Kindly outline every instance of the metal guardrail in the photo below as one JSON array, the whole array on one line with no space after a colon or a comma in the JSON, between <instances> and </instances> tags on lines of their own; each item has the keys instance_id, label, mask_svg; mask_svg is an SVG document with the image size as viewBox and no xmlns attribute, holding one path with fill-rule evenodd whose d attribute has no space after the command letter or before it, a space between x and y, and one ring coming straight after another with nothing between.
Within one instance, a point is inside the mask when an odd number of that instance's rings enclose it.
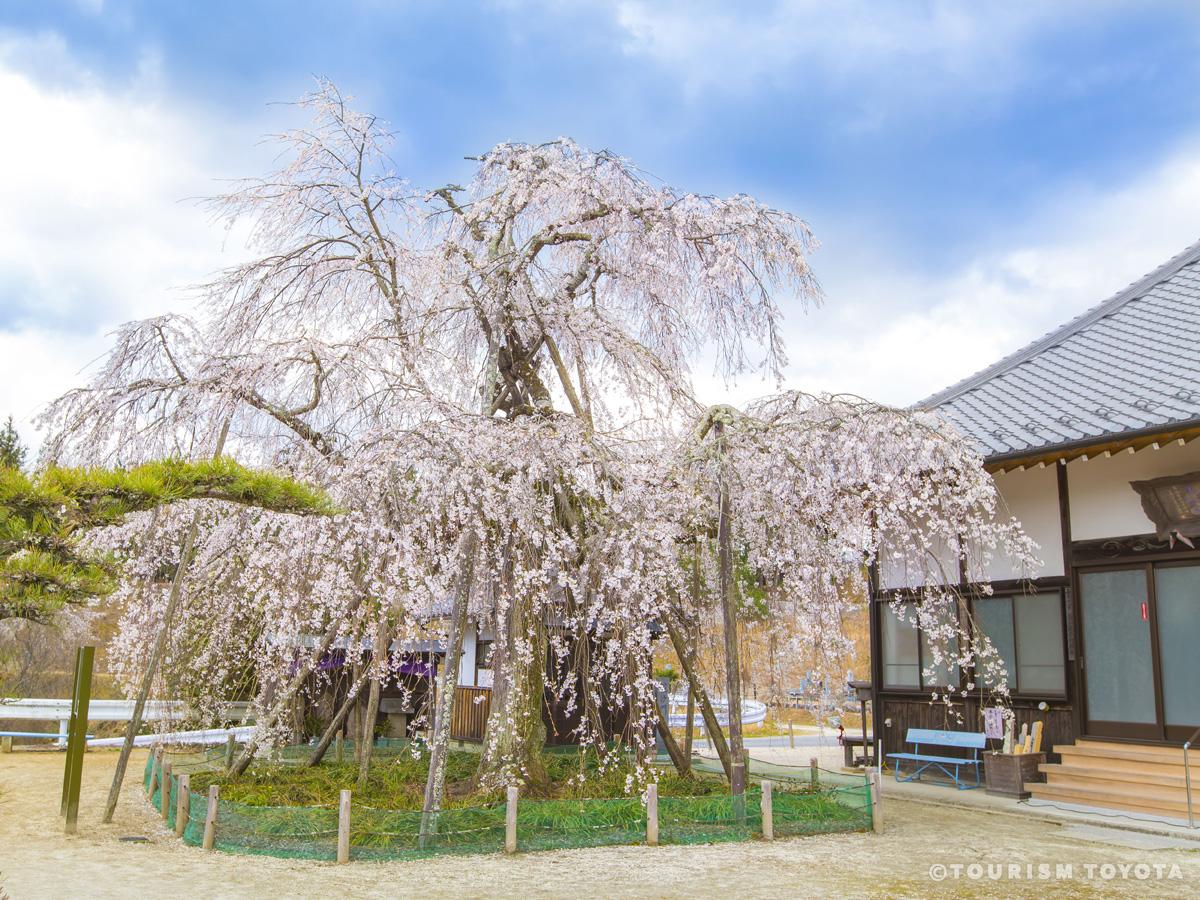
<instances>
[{"instance_id":1,"label":"metal guardrail","mask_svg":"<svg viewBox=\"0 0 1200 900\"><path fill-rule=\"evenodd\" d=\"M1183 745L1183 759L1188 820L1189 828L1195 828L1190 768L1189 759L1189 750L1193 742L1200 738L1200 729L1199 727Z\"/></svg>"},{"instance_id":2,"label":"metal guardrail","mask_svg":"<svg viewBox=\"0 0 1200 900\"><path fill-rule=\"evenodd\" d=\"M11 720L59 721L59 734L50 736L56 738L60 747L65 746L67 738L67 724L71 714L72 701L68 699L46 698L0 698L0 721ZM92 722L109 721L126 722L132 717L135 700L91 700L87 719ZM143 721L167 721L184 719L188 712L187 702L180 700L151 700L144 706ZM225 706L225 716L229 721L245 722L251 705L246 702L232 702Z\"/></svg>"}]
</instances>

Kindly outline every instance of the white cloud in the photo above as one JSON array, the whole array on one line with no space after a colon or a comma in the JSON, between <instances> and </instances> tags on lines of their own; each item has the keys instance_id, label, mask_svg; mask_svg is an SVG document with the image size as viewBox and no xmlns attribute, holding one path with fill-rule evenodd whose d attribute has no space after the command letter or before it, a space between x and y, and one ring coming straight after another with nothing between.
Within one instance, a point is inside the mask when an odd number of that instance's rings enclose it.
<instances>
[{"instance_id":1,"label":"white cloud","mask_svg":"<svg viewBox=\"0 0 1200 900\"><path fill-rule=\"evenodd\" d=\"M78 65L57 36L11 37L0 34L0 101L8 128L0 147L0 415L17 415L27 438L33 438L28 419L43 403L79 380L77 372L107 347L105 333L120 322L188 305L185 288L232 259L221 251L224 234L191 199L219 191L215 177L246 172L247 162L228 155L252 146L261 128L247 133L175 105L160 87L154 55L146 54L131 82L113 87Z\"/></svg>"},{"instance_id":2,"label":"white cloud","mask_svg":"<svg viewBox=\"0 0 1200 900\"><path fill-rule=\"evenodd\" d=\"M1072 191L1047 198L1040 213L1027 225L996 239L994 248L982 251L942 276L915 274L881 247L851 255L848 241L830 241L812 260L825 282L828 304L806 316L791 315L787 328L790 362L786 386L813 391L845 391L900 405L910 404L980 370L1103 301L1200 239L1200 143L1182 146L1163 163L1124 184L1104 190ZM769 392L770 385L746 383L727 392L736 400ZM710 380L702 387L706 398L726 395L726 389Z\"/></svg>"}]
</instances>

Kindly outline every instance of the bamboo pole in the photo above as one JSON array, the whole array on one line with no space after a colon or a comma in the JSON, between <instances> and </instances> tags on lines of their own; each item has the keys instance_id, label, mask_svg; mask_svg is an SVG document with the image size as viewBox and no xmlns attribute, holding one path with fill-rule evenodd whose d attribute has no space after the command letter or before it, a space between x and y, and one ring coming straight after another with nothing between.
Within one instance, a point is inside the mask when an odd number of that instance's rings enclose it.
<instances>
[{"instance_id":1,"label":"bamboo pole","mask_svg":"<svg viewBox=\"0 0 1200 900\"><path fill-rule=\"evenodd\" d=\"M94 656L94 646L83 646L78 649L76 656L76 669L70 720L70 734L67 750L66 769L64 779L62 813L66 816L65 833L76 834L82 774L83 756L86 749L86 735L89 710Z\"/></svg>"},{"instance_id":2,"label":"bamboo pole","mask_svg":"<svg viewBox=\"0 0 1200 900\"><path fill-rule=\"evenodd\" d=\"M476 540L473 531L464 544L462 567L456 580L452 612L449 622L444 667L436 682L429 763L420 824L419 845L424 849L429 836L437 831L437 819L444 799L446 762L464 640L468 622L469 601L474 579L474 558Z\"/></svg>"},{"instance_id":3,"label":"bamboo pole","mask_svg":"<svg viewBox=\"0 0 1200 900\"><path fill-rule=\"evenodd\" d=\"M510 785L507 789L507 797L505 835L505 852L511 854L517 851L517 821L518 799L518 787Z\"/></svg>"},{"instance_id":4,"label":"bamboo pole","mask_svg":"<svg viewBox=\"0 0 1200 900\"><path fill-rule=\"evenodd\" d=\"M190 811L190 775L184 772L179 778L178 788L176 794L175 809L176 807L175 830L175 835L182 838L187 827Z\"/></svg>"},{"instance_id":5,"label":"bamboo pole","mask_svg":"<svg viewBox=\"0 0 1200 900\"><path fill-rule=\"evenodd\" d=\"M868 773L868 783L871 811L872 827L875 832L883 832L883 813L881 801L881 783L879 773L871 769Z\"/></svg>"},{"instance_id":6,"label":"bamboo pole","mask_svg":"<svg viewBox=\"0 0 1200 900\"><path fill-rule=\"evenodd\" d=\"M718 574L719 598L723 616L726 681L726 698L729 739L731 792L737 798L744 794L746 783L746 769L743 758L741 683L737 612L733 581L732 518L731 495L727 470L725 424L722 419L714 419L712 427L716 440L718 460ZM735 801L735 812L740 820L744 812L744 805Z\"/></svg>"},{"instance_id":7,"label":"bamboo pole","mask_svg":"<svg viewBox=\"0 0 1200 900\"><path fill-rule=\"evenodd\" d=\"M651 783L647 789L647 823L646 842L648 846L657 846L659 842L658 797L657 784Z\"/></svg>"},{"instance_id":8,"label":"bamboo pole","mask_svg":"<svg viewBox=\"0 0 1200 900\"><path fill-rule=\"evenodd\" d=\"M768 780L763 780L762 785L761 812L762 824L762 832L764 840L773 840L774 836L773 825L773 784Z\"/></svg>"},{"instance_id":9,"label":"bamboo pole","mask_svg":"<svg viewBox=\"0 0 1200 900\"><path fill-rule=\"evenodd\" d=\"M337 863L347 863L349 859L350 822L351 808L351 791L346 789L340 791L337 845Z\"/></svg>"},{"instance_id":10,"label":"bamboo pole","mask_svg":"<svg viewBox=\"0 0 1200 900\"><path fill-rule=\"evenodd\" d=\"M181 601L183 582L190 563L198 530L198 516L194 516L186 534L179 562L173 577L167 605L142 680L131 717L128 723L102 820L106 824L111 823L119 797L135 738L142 725L142 717L161 659L165 652L171 621ZM223 451L231 422L227 419L219 432L213 458L219 459Z\"/></svg>"},{"instance_id":11,"label":"bamboo pole","mask_svg":"<svg viewBox=\"0 0 1200 900\"><path fill-rule=\"evenodd\" d=\"M203 849L208 850L214 849L215 843L215 835L218 813L218 785L214 784L209 786L203 840Z\"/></svg>"}]
</instances>

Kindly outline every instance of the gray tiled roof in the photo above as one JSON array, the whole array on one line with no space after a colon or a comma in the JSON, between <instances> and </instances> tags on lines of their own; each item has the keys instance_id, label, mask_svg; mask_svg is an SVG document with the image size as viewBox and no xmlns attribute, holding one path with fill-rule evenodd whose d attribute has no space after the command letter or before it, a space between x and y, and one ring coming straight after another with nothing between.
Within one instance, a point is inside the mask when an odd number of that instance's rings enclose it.
<instances>
[{"instance_id":1,"label":"gray tiled roof","mask_svg":"<svg viewBox=\"0 0 1200 900\"><path fill-rule=\"evenodd\" d=\"M1135 432L1165 430L1175 425L1200 423L1200 246L1199 242L1125 290L1021 350L969 378L916 404L917 408L936 409L977 444L989 460L1017 458L1064 446L1092 443Z\"/></svg>"}]
</instances>

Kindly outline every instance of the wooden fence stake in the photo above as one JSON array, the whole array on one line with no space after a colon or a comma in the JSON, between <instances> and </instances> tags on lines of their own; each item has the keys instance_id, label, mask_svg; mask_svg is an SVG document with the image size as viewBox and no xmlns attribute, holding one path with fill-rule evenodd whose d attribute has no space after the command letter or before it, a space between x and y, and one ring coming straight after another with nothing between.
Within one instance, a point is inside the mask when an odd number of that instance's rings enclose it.
<instances>
[{"instance_id":1,"label":"wooden fence stake","mask_svg":"<svg viewBox=\"0 0 1200 900\"><path fill-rule=\"evenodd\" d=\"M227 735L224 760L224 767L227 772L233 767L235 751L235 739L233 734Z\"/></svg>"},{"instance_id":2,"label":"wooden fence stake","mask_svg":"<svg viewBox=\"0 0 1200 900\"><path fill-rule=\"evenodd\" d=\"M762 835L765 840L773 840L774 835L773 826L773 805L772 782L765 779L762 783L761 809L762 827Z\"/></svg>"},{"instance_id":3,"label":"wooden fence stake","mask_svg":"<svg viewBox=\"0 0 1200 900\"><path fill-rule=\"evenodd\" d=\"M152 801L153 795L158 783L159 777L159 768L161 765L161 755L160 748L155 748L152 752L152 759L150 779L147 791L147 799Z\"/></svg>"},{"instance_id":4,"label":"wooden fence stake","mask_svg":"<svg viewBox=\"0 0 1200 900\"><path fill-rule=\"evenodd\" d=\"M337 863L347 863L349 859L351 798L351 790L341 790L340 795L338 830Z\"/></svg>"},{"instance_id":5,"label":"wooden fence stake","mask_svg":"<svg viewBox=\"0 0 1200 900\"><path fill-rule=\"evenodd\" d=\"M789 732L789 745L790 749L795 749L795 741L794 724L790 722L788 726Z\"/></svg>"},{"instance_id":6,"label":"wooden fence stake","mask_svg":"<svg viewBox=\"0 0 1200 900\"><path fill-rule=\"evenodd\" d=\"M517 824L518 790L517 786L508 786L507 793L505 853L515 853L517 849Z\"/></svg>"},{"instance_id":7,"label":"wooden fence stake","mask_svg":"<svg viewBox=\"0 0 1200 900\"><path fill-rule=\"evenodd\" d=\"M169 803L172 785L172 770L173 768L171 760L165 760L162 765L162 770L161 779L162 787L160 800L161 802L161 815L164 820L168 818L169 812Z\"/></svg>"},{"instance_id":8,"label":"wooden fence stake","mask_svg":"<svg viewBox=\"0 0 1200 900\"><path fill-rule=\"evenodd\" d=\"M341 764L344 759L344 735L345 731L344 727L338 730L335 739L335 762Z\"/></svg>"},{"instance_id":9,"label":"wooden fence stake","mask_svg":"<svg viewBox=\"0 0 1200 900\"><path fill-rule=\"evenodd\" d=\"M218 785L214 784L209 787L203 838L203 849L208 850L214 849L215 841L215 833L218 811Z\"/></svg>"},{"instance_id":10,"label":"wooden fence stake","mask_svg":"<svg viewBox=\"0 0 1200 900\"><path fill-rule=\"evenodd\" d=\"M188 822L190 811L190 775L184 772L179 778L175 804L176 811L175 828L176 835L182 838Z\"/></svg>"},{"instance_id":11,"label":"wooden fence stake","mask_svg":"<svg viewBox=\"0 0 1200 900\"><path fill-rule=\"evenodd\" d=\"M815 787L819 784L819 775L818 758L814 757L810 759L810 777L811 785Z\"/></svg>"},{"instance_id":12,"label":"wooden fence stake","mask_svg":"<svg viewBox=\"0 0 1200 900\"><path fill-rule=\"evenodd\" d=\"M13 738L10 736L5 736L0 739L0 753L12 753L13 743Z\"/></svg>"},{"instance_id":13,"label":"wooden fence stake","mask_svg":"<svg viewBox=\"0 0 1200 900\"><path fill-rule=\"evenodd\" d=\"M883 831L883 814L881 800L881 783L879 773L873 770L868 772L868 782L871 811L872 827L876 834Z\"/></svg>"},{"instance_id":14,"label":"wooden fence stake","mask_svg":"<svg viewBox=\"0 0 1200 900\"><path fill-rule=\"evenodd\" d=\"M646 842L648 846L657 846L659 842L658 797L657 784L651 783L647 789L647 827Z\"/></svg>"}]
</instances>

